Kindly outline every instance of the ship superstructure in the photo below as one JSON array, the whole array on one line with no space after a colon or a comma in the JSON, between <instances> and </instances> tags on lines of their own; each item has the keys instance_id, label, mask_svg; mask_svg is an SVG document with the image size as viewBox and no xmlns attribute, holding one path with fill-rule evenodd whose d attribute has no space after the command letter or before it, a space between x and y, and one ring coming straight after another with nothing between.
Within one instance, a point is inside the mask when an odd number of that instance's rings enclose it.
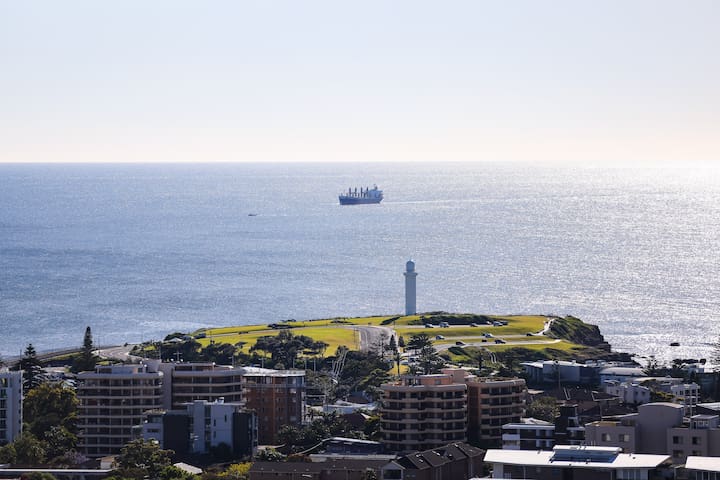
<instances>
[{"instance_id":1,"label":"ship superstructure","mask_svg":"<svg viewBox=\"0 0 720 480\"><path fill-rule=\"evenodd\" d=\"M376 204L381 202L383 198L383 191L378 189L377 185L374 185L372 189L368 187L360 187L359 192L357 186L355 189L349 188L347 192L339 195L339 201L341 205L372 204Z\"/></svg>"}]
</instances>

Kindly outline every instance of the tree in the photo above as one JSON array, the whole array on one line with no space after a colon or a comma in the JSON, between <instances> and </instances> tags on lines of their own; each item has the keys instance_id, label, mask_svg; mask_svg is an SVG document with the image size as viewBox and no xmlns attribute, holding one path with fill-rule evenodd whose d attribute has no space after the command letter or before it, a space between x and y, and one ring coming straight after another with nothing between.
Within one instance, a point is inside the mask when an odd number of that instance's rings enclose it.
<instances>
[{"instance_id":1,"label":"tree","mask_svg":"<svg viewBox=\"0 0 720 480\"><path fill-rule=\"evenodd\" d=\"M395 353L398 351L398 346L394 335L390 336L390 340L387 348L390 352Z\"/></svg>"},{"instance_id":2,"label":"tree","mask_svg":"<svg viewBox=\"0 0 720 480\"><path fill-rule=\"evenodd\" d=\"M200 354L201 344L193 338L190 338L178 343L170 342L166 341L161 344L161 351L160 351L162 360L178 360L180 359L187 362L198 361L202 359L202 355Z\"/></svg>"},{"instance_id":3,"label":"tree","mask_svg":"<svg viewBox=\"0 0 720 480\"><path fill-rule=\"evenodd\" d=\"M421 348L418 357L418 365L420 368L422 373L426 375L430 374L437 373L445 366L445 360L441 357L440 357L435 348L431 345L426 345Z\"/></svg>"},{"instance_id":4,"label":"tree","mask_svg":"<svg viewBox=\"0 0 720 480\"><path fill-rule=\"evenodd\" d=\"M53 463L63 463L70 459L73 452L77 444L77 436L72 433L62 426L58 425L53 425L49 430L44 433L43 438L46 450L47 458Z\"/></svg>"},{"instance_id":5,"label":"tree","mask_svg":"<svg viewBox=\"0 0 720 480\"><path fill-rule=\"evenodd\" d=\"M255 461L277 462L281 462L286 458L283 454L272 448L264 448L258 452L258 453L255 457Z\"/></svg>"},{"instance_id":6,"label":"tree","mask_svg":"<svg viewBox=\"0 0 720 480\"><path fill-rule=\"evenodd\" d=\"M419 351L423 348L427 346L432 346L432 341L428 335L424 333L412 335L408 343L407 344L407 348L415 351Z\"/></svg>"},{"instance_id":7,"label":"tree","mask_svg":"<svg viewBox=\"0 0 720 480\"><path fill-rule=\"evenodd\" d=\"M526 417L530 417L550 422L554 421L555 417L559 415L559 410L557 406L557 402L554 397L546 396L542 396L534 399L528 406L526 410Z\"/></svg>"},{"instance_id":8,"label":"tree","mask_svg":"<svg viewBox=\"0 0 720 480\"><path fill-rule=\"evenodd\" d=\"M29 431L39 438L43 438L46 434L50 433L53 426L59 426L71 434L76 433L77 410L79 403L74 390L61 384L43 383L29 392L23 402L23 418L28 427ZM69 448L73 448L74 444L67 443ZM66 435L67 440L71 438Z\"/></svg>"},{"instance_id":9,"label":"tree","mask_svg":"<svg viewBox=\"0 0 720 480\"><path fill-rule=\"evenodd\" d=\"M24 357L19 362L19 367L23 372L23 390L25 394L34 388L41 384L42 367L40 362L37 358L37 353L31 342L27 347L24 353Z\"/></svg>"},{"instance_id":10,"label":"tree","mask_svg":"<svg viewBox=\"0 0 720 480\"><path fill-rule=\"evenodd\" d=\"M17 459L17 453L15 447L13 443L9 443L0 447L0 464L12 464L16 463Z\"/></svg>"},{"instance_id":11,"label":"tree","mask_svg":"<svg viewBox=\"0 0 720 480\"><path fill-rule=\"evenodd\" d=\"M406 344L403 336L401 334L398 339L398 347L403 348L405 348Z\"/></svg>"},{"instance_id":12,"label":"tree","mask_svg":"<svg viewBox=\"0 0 720 480\"><path fill-rule=\"evenodd\" d=\"M196 476L180 468L173 465L168 465L161 470L159 474L159 480L192 480L196 478Z\"/></svg>"},{"instance_id":13,"label":"tree","mask_svg":"<svg viewBox=\"0 0 720 480\"><path fill-rule=\"evenodd\" d=\"M75 359L73 363L73 372L90 371L94 369L99 358L94 353L94 348L91 327L87 326L85 331L82 349L79 355Z\"/></svg>"},{"instance_id":14,"label":"tree","mask_svg":"<svg viewBox=\"0 0 720 480\"><path fill-rule=\"evenodd\" d=\"M55 476L47 472L32 472L30 473L24 473L20 476L20 480L56 480Z\"/></svg>"},{"instance_id":15,"label":"tree","mask_svg":"<svg viewBox=\"0 0 720 480\"><path fill-rule=\"evenodd\" d=\"M232 464L224 471L220 473L219 477L224 479L231 480L249 480L249 471L252 464L249 462L245 462L243 463L236 463Z\"/></svg>"},{"instance_id":16,"label":"tree","mask_svg":"<svg viewBox=\"0 0 720 480\"><path fill-rule=\"evenodd\" d=\"M363 430L363 432L368 439L373 440L379 440L382 435L381 430L382 420L380 415L375 414L371 416L365 423Z\"/></svg>"},{"instance_id":17,"label":"tree","mask_svg":"<svg viewBox=\"0 0 720 480\"><path fill-rule=\"evenodd\" d=\"M237 348L233 345L224 343L213 343L215 344L210 344L201 350L200 354L204 360L214 362L219 364L228 365L232 365Z\"/></svg>"},{"instance_id":18,"label":"tree","mask_svg":"<svg viewBox=\"0 0 720 480\"><path fill-rule=\"evenodd\" d=\"M312 354L323 353L329 344L321 341L316 342L310 337L303 335L294 335L291 331L283 330L276 335L271 335L259 337L256 342L250 349L251 352L260 351L270 354L274 364L281 364L288 368L292 368L297 360L299 353L306 351Z\"/></svg>"},{"instance_id":19,"label":"tree","mask_svg":"<svg viewBox=\"0 0 720 480\"><path fill-rule=\"evenodd\" d=\"M384 359L385 353L388 349L387 350L388 335L384 331L377 337L376 341L371 344L369 349L370 353L371 353Z\"/></svg>"},{"instance_id":20,"label":"tree","mask_svg":"<svg viewBox=\"0 0 720 480\"><path fill-rule=\"evenodd\" d=\"M388 365L378 357L369 352L353 351L348 351L345 359L344 366L341 373L336 390L337 395L343 392L348 393L360 390L364 390L371 394L376 391L380 384L387 382L389 378L387 374Z\"/></svg>"},{"instance_id":21,"label":"tree","mask_svg":"<svg viewBox=\"0 0 720 480\"><path fill-rule=\"evenodd\" d=\"M171 465L171 456L174 452L170 450L164 450L155 442L138 439L130 442L123 447L119 456L116 460L116 465L118 472L118 476L126 478L140 480L147 477L151 480L157 480L165 467Z\"/></svg>"},{"instance_id":22,"label":"tree","mask_svg":"<svg viewBox=\"0 0 720 480\"><path fill-rule=\"evenodd\" d=\"M62 455L51 460L53 465L63 466L67 468L72 467L83 464L88 461L88 458L75 450L67 451Z\"/></svg>"},{"instance_id":23,"label":"tree","mask_svg":"<svg viewBox=\"0 0 720 480\"><path fill-rule=\"evenodd\" d=\"M376 471L370 468L366 468L362 475L361 480L378 480L378 476Z\"/></svg>"},{"instance_id":24,"label":"tree","mask_svg":"<svg viewBox=\"0 0 720 480\"><path fill-rule=\"evenodd\" d=\"M31 432L24 432L13 442L17 455L16 460L18 464L25 465L37 465L45 463L46 459L46 451L42 442L35 437Z\"/></svg>"}]
</instances>

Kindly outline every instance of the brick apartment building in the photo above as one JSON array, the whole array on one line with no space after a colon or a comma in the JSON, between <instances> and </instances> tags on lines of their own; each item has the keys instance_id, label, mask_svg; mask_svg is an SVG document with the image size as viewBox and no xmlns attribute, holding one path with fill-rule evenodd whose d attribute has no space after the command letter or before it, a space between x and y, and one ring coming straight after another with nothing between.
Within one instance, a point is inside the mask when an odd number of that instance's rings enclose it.
<instances>
[{"instance_id":1,"label":"brick apartment building","mask_svg":"<svg viewBox=\"0 0 720 480\"><path fill-rule=\"evenodd\" d=\"M253 367L243 367L242 385L243 389L243 401L247 409L256 411L258 419L258 440L260 444L277 444L277 433L283 425L300 425L303 421L306 387L304 370L275 370Z\"/></svg>"}]
</instances>

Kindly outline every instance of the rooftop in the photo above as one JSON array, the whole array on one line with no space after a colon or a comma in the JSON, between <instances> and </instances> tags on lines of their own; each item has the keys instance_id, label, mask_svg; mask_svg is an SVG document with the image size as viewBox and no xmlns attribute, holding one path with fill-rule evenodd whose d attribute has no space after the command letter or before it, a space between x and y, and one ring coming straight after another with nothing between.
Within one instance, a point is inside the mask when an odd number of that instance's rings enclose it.
<instances>
[{"instance_id":1,"label":"rooftop","mask_svg":"<svg viewBox=\"0 0 720 480\"><path fill-rule=\"evenodd\" d=\"M698 470L716 472L720 472L720 457L710 457L692 456L688 456L685 464L685 468L691 470Z\"/></svg>"},{"instance_id":2,"label":"rooftop","mask_svg":"<svg viewBox=\"0 0 720 480\"><path fill-rule=\"evenodd\" d=\"M499 463L512 465L569 467L601 469L642 468L654 468L671 458L667 455L641 454L630 454L620 453L620 449L616 447L589 447L567 446L556 446L553 451L517 450L503 450L493 449L486 451L485 462L490 463Z\"/></svg>"}]
</instances>

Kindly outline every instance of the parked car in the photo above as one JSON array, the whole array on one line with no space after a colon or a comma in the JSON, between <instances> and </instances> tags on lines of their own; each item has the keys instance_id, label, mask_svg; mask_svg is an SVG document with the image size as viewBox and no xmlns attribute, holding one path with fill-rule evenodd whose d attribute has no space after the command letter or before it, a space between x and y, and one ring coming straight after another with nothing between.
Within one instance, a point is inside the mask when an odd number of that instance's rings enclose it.
<instances>
[{"instance_id":1,"label":"parked car","mask_svg":"<svg viewBox=\"0 0 720 480\"><path fill-rule=\"evenodd\" d=\"M466 344L465 342L461 341L457 341L456 340L455 345L460 346L465 346Z\"/></svg>"},{"instance_id":2,"label":"parked car","mask_svg":"<svg viewBox=\"0 0 720 480\"><path fill-rule=\"evenodd\" d=\"M470 323L469 326L472 327L478 327L478 324L474 323Z\"/></svg>"},{"instance_id":3,"label":"parked car","mask_svg":"<svg viewBox=\"0 0 720 480\"><path fill-rule=\"evenodd\" d=\"M487 338L493 338L493 335L487 332L486 332L482 334L484 335L483 336Z\"/></svg>"},{"instance_id":4,"label":"parked car","mask_svg":"<svg viewBox=\"0 0 720 480\"><path fill-rule=\"evenodd\" d=\"M443 340L446 338L442 335L436 335L435 338L437 340Z\"/></svg>"},{"instance_id":5,"label":"parked car","mask_svg":"<svg viewBox=\"0 0 720 480\"><path fill-rule=\"evenodd\" d=\"M439 326L442 328L449 328L449 323L445 322L440 322Z\"/></svg>"},{"instance_id":6,"label":"parked car","mask_svg":"<svg viewBox=\"0 0 720 480\"><path fill-rule=\"evenodd\" d=\"M434 325L430 324L425 324L425 326L424 324L425 328L434 328Z\"/></svg>"},{"instance_id":7,"label":"parked car","mask_svg":"<svg viewBox=\"0 0 720 480\"><path fill-rule=\"evenodd\" d=\"M504 344L507 342L501 339L495 339L495 343L498 344Z\"/></svg>"},{"instance_id":8,"label":"parked car","mask_svg":"<svg viewBox=\"0 0 720 480\"><path fill-rule=\"evenodd\" d=\"M531 332L528 332L527 331L526 336L535 336L535 334Z\"/></svg>"}]
</instances>

